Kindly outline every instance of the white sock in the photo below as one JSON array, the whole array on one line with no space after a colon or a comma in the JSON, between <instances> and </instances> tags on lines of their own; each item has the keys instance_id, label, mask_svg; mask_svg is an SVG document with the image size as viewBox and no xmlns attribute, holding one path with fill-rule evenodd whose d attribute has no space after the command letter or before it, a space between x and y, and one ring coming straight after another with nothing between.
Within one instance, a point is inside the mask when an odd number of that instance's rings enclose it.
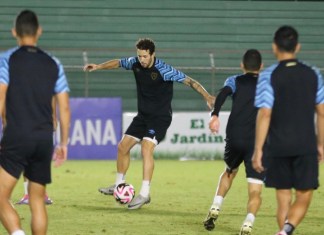
<instances>
[{"instance_id":1,"label":"white sock","mask_svg":"<svg viewBox=\"0 0 324 235\"><path fill-rule=\"evenodd\" d=\"M139 195L140 193L143 197L147 197L149 196L150 188L150 181L146 180L144 180L142 181L142 185Z\"/></svg>"},{"instance_id":2,"label":"white sock","mask_svg":"<svg viewBox=\"0 0 324 235\"><path fill-rule=\"evenodd\" d=\"M24 184L24 194L27 195L28 195L28 181L24 181L23 186Z\"/></svg>"},{"instance_id":3,"label":"white sock","mask_svg":"<svg viewBox=\"0 0 324 235\"><path fill-rule=\"evenodd\" d=\"M116 179L115 184L116 186L121 183L124 183L125 181L125 175L121 173L117 173L116 175Z\"/></svg>"},{"instance_id":4,"label":"white sock","mask_svg":"<svg viewBox=\"0 0 324 235\"><path fill-rule=\"evenodd\" d=\"M219 210L220 209L223 202L224 198L221 196L216 195L214 198L213 203L214 206L215 204L219 206Z\"/></svg>"},{"instance_id":5,"label":"white sock","mask_svg":"<svg viewBox=\"0 0 324 235\"><path fill-rule=\"evenodd\" d=\"M17 230L14 232L10 234L12 235L26 235L24 231L22 230Z\"/></svg>"},{"instance_id":6,"label":"white sock","mask_svg":"<svg viewBox=\"0 0 324 235\"><path fill-rule=\"evenodd\" d=\"M255 220L255 216L251 213L248 213L246 217L245 221L249 221L253 224Z\"/></svg>"}]
</instances>

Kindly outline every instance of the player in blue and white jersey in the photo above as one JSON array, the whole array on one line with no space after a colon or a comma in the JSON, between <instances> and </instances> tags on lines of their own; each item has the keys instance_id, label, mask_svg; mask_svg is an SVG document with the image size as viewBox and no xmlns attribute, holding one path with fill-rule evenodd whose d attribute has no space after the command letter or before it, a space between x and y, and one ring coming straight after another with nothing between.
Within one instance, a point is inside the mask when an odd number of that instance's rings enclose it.
<instances>
[{"instance_id":1,"label":"player in blue and white jersey","mask_svg":"<svg viewBox=\"0 0 324 235\"><path fill-rule=\"evenodd\" d=\"M60 115L61 141L55 152L56 160L55 165L60 166L67 158L67 145L70 120L69 98L68 94L69 89L63 67L57 59L53 58L36 46L42 31L35 13L26 9L18 14L12 33L17 40L18 46L5 52L0 58L0 113L5 113L5 119L6 123L1 141L0 158L0 220L10 235L25 235L21 226L18 214L9 202L11 194L22 172L29 181L28 189L31 214L31 230L33 234L46 234L47 230L48 218L44 201L46 185L51 183L51 165L53 149L53 134L52 99L54 95L58 103Z\"/></svg>"},{"instance_id":2,"label":"player in blue and white jersey","mask_svg":"<svg viewBox=\"0 0 324 235\"><path fill-rule=\"evenodd\" d=\"M249 199L247 205L247 214L240 230L240 235L247 235L251 234L256 215L261 205L261 195L264 175L255 171L252 166L251 160L254 148L255 130L255 124L257 109L254 105L254 100L257 81L259 73L263 65L261 55L258 50L250 49L244 55L241 63L241 67L244 73L239 75L232 76L226 79L224 86L219 92L216 99L214 109L211 114L211 119L209 123L210 130L214 133L218 132L220 124L218 117L221 108L227 97L232 96L232 107L226 128L226 143L224 155L224 160L226 164L225 170L221 173L212 205L204 222L204 227L208 230L213 230L215 226L215 222L219 215L223 201L228 192L237 173L240 165L244 162L247 181L248 183L248 193Z\"/></svg>"},{"instance_id":3,"label":"player in blue and white jersey","mask_svg":"<svg viewBox=\"0 0 324 235\"><path fill-rule=\"evenodd\" d=\"M111 60L98 65L96 64L89 64L84 67L84 71L93 71L103 69L113 69L121 67L133 71L137 88L137 99L138 113L126 131L118 146L117 167L117 172L115 184L107 188L100 188L99 191L108 195L112 195L115 187L119 184L125 182L125 176L130 163L130 150L139 142L141 142L141 152L143 160L143 180L141 189L139 193L128 206L129 209L136 209L150 202L150 183L153 175L154 163L153 155L155 147L165 136L172 119L172 112L171 103L173 95L173 82L178 82L189 86L202 95L210 108L212 108L215 97L211 96L202 86L199 82L189 77L182 72L176 69L155 57L155 44L151 39L145 38L138 41L136 45L137 51L137 56L135 57Z\"/></svg>"},{"instance_id":4,"label":"player in blue and white jersey","mask_svg":"<svg viewBox=\"0 0 324 235\"><path fill-rule=\"evenodd\" d=\"M253 157L253 167L259 172L266 170L265 186L276 188L277 208L277 220L280 231L277 235L291 235L296 227L300 224L307 212L314 191L319 185L318 179L319 173L319 162L324 160L323 150L324 142L324 90L323 79L318 69L311 67L296 59L296 54L300 49L297 30L290 26L282 26L275 33L272 46L274 54L279 62L262 71L260 75L256 91L255 106L259 108L256 125L256 134L255 149ZM293 200L292 189L295 189L295 197ZM315 126L315 113L317 114ZM262 151L265 144L264 155Z\"/></svg>"}]
</instances>

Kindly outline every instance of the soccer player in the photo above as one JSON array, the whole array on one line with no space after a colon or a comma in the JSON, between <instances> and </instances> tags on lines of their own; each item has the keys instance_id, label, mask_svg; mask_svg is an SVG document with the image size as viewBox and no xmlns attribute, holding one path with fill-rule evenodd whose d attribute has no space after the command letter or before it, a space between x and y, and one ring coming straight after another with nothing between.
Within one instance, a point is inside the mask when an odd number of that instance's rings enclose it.
<instances>
[{"instance_id":1,"label":"soccer player","mask_svg":"<svg viewBox=\"0 0 324 235\"><path fill-rule=\"evenodd\" d=\"M276 234L280 235L291 235L296 227L300 224L306 214L312 198L313 192L319 185L318 179L319 173L319 162L324 160L323 150L324 142L324 90L323 79L318 69L311 67L296 59L296 54L300 49L297 30L290 26L282 26L276 31L273 39L272 48L278 62L265 70L260 74L255 99L255 106L259 108L256 124L256 133L255 148L252 161L254 169L260 172L264 171L263 163L266 167L265 185L276 189L277 207L277 222L281 231ZM315 111L317 115L316 125L317 139L315 129ZM295 189L295 196L293 200L293 189ZM264 155L262 149L265 143ZM262 158L267 161L262 163Z\"/></svg>"},{"instance_id":2,"label":"soccer player","mask_svg":"<svg viewBox=\"0 0 324 235\"><path fill-rule=\"evenodd\" d=\"M250 49L245 52L241 64L243 74L232 76L226 79L224 86L217 95L214 108L211 114L211 118L209 124L209 128L213 133L217 133L219 129L220 123L218 116L222 106L228 96L232 96L232 106L231 113L229 117L226 129L226 143L224 157L226 165L224 172L221 174L212 205L204 222L204 227L208 230L213 230L221 208L223 201L229 190L242 162L245 164L245 169L248 185L248 193L249 199L247 205L247 215L241 228L240 235L247 235L251 234L252 228L256 214L261 204L261 194L263 183L263 174L256 172L252 167L251 157L253 153L255 130L255 123L257 110L254 106L254 100L257 81L259 72L263 65L261 55L258 50Z\"/></svg>"},{"instance_id":3,"label":"soccer player","mask_svg":"<svg viewBox=\"0 0 324 235\"><path fill-rule=\"evenodd\" d=\"M115 187L119 184L125 182L125 176L130 163L130 150L139 142L141 142L141 152L143 160L143 180L141 189L139 193L128 206L129 209L136 209L150 202L150 183L152 178L154 166L153 154L156 146L164 137L172 119L172 113L171 104L173 93L173 83L174 81L188 85L204 97L210 109L212 107L215 97L211 96L202 86L200 83L155 57L155 44L151 39L146 38L139 39L136 45L137 51L137 57L133 57L111 60L98 65L96 64L89 64L84 67L84 71L93 71L103 69L115 69L121 67L133 71L137 88L138 114L133 120L118 145L117 170L115 184L108 187L99 189L100 192L108 195L112 195Z\"/></svg>"},{"instance_id":4,"label":"soccer player","mask_svg":"<svg viewBox=\"0 0 324 235\"><path fill-rule=\"evenodd\" d=\"M0 159L0 219L7 232L12 235L24 235L17 212L11 205L9 201L12 192L22 172L29 181L28 189L29 195L29 204L31 212L31 228L32 234L46 234L48 221L46 208L44 202L46 184L51 183L51 164L53 149L53 125L51 101L54 94L58 103L60 116L61 142L55 151L56 162L55 167L60 165L67 159L67 144L70 119L69 98L68 93L69 89L62 65L58 60L50 56L36 46L39 37L42 31L35 13L25 9L17 15L12 33L17 40L18 47L7 50L0 60L0 114L6 109L6 125L1 142Z\"/></svg>"}]
</instances>

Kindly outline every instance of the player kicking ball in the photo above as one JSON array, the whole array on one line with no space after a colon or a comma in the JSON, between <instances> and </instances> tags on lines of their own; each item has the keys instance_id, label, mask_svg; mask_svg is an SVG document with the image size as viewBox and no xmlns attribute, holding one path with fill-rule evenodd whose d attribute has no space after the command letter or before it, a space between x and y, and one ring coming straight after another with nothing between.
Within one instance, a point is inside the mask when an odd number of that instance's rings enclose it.
<instances>
[{"instance_id":1,"label":"player kicking ball","mask_svg":"<svg viewBox=\"0 0 324 235\"><path fill-rule=\"evenodd\" d=\"M84 67L84 71L93 71L103 69L115 69L120 67L133 71L137 88L138 113L126 131L118 145L117 164L117 171L115 183L108 187L99 189L100 192L108 195L112 195L116 186L125 182L125 178L130 162L130 151L137 143L141 143L141 153L143 160L143 177L142 186L139 193L128 206L128 209L137 209L151 202L150 191L150 186L154 168L154 161L153 156L155 148L165 136L172 120L172 112L171 103L173 95L173 82L181 83L190 87L201 95L205 100L210 108L212 107L215 97L210 95L202 86L199 82L187 76L183 73L155 57L155 44L151 39L145 38L138 41L136 45L137 51L137 56L127 58L111 60L98 65L94 64L89 64Z\"/></svg>"}]
</instances>

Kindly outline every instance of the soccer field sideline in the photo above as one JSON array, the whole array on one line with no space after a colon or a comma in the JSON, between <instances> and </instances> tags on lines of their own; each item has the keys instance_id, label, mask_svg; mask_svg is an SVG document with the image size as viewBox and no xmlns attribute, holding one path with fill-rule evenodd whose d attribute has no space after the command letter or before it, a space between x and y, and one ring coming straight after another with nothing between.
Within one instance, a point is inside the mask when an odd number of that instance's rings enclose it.
<instances>
[{"instance_id":1,"label":"soccer field sideline","mask_svg":"<svg viewBox=\"0 0 324 235\"><path fill-rule=\"evenodd\" d=\"M194 235L203 234L232 235L237 234L245 216L247 195L245 175L243 167L238 175L228 196L225 201L214 231L208 232L203 227L202 222L207 213L213 198L219 174L224 168L223 161L180 161L159 160L155 161L155 170L152 183L152 203L138 210L130 211L116 203L112 197L102 195L96 190L100 187L113 183L115 176L115 161L69 161L60 168L52 168L53 182L47 189L50 197L54 200L54 205L48 206L49 218L49 235L129 234L185 234ZM314 199L306 218L293 235L324 235L324 230L322 223L322 219L324 188L320 187L314 194ZM276 207L274 189L265 189L263 195L263 203L255 224L253 234L274 234L277 230L275 218L275 211ZM135 190L140 188L142 173L142 161L132 161L126 180L135 186ZM15 206L21 217L23 226L30 235L29 224L30 218L28 206ZM12 196L13 201L19 200L23 193L22 179L20 180ZM6 234L3 227L0 227L0 235ZM324 182L322 173L320 181ZM323 164L320 171L323 172Z\"/></svg>"}]
</instances>

